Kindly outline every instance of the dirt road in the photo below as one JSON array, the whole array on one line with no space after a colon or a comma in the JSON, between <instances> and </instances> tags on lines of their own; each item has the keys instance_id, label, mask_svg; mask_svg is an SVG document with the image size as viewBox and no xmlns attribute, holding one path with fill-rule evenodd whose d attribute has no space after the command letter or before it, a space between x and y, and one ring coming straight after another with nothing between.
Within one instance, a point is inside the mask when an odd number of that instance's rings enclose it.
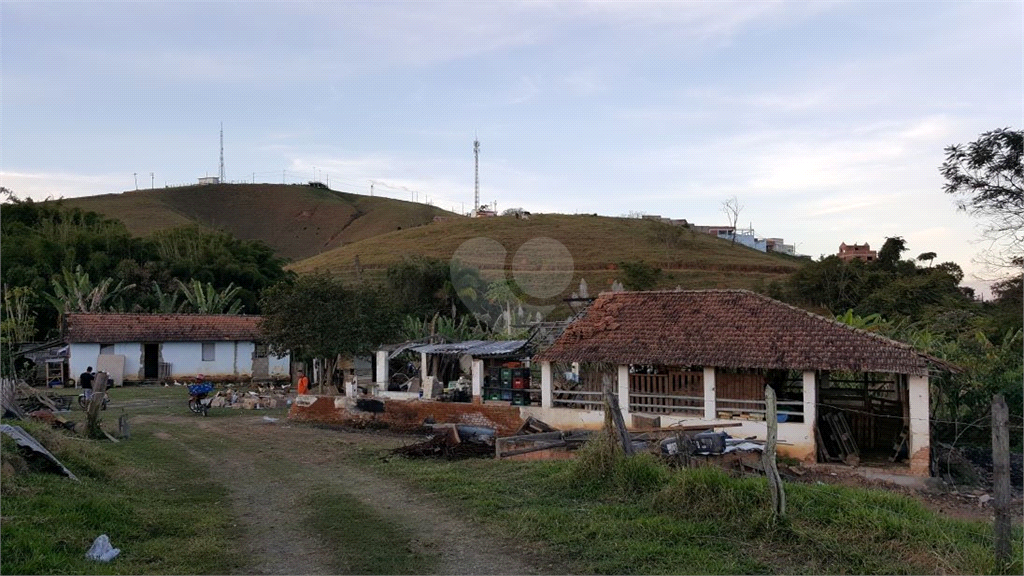
<instances>
[{"instance_id":1,"label":"dirt road","mask_svg":"<svg viewBox=\"0 0 1024 576\"><path fill-rule=\"evenodd\" d=\"M318 538L307 522L316 503L309 502L308 490L315 487L321 493L343 493L372 508L382 518L416 535L410 541L394 545L410 547L432 559L424 571L451 574L531 574L558 571L552 561L462 518L420 490L391 480L386 480L346 460L345 455L357 446L389 448L413 441L408 437L317 429L281 420L270 422L259 416L209 418L139 415L134 422L152 429L156 437L175 444L209 466L214 479L229 487L250 563L242 572L261 574L337 574L336 552L327 538Z\"/></svg>"}]
</instances>

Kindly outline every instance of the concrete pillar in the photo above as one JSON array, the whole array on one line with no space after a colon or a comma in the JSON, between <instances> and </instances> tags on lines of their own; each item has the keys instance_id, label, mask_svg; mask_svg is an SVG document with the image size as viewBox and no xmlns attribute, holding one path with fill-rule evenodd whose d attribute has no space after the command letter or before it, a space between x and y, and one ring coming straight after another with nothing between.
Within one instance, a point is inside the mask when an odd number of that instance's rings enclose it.
<instances>
[{"instance_id":1,"label":"concrete pillar","mask_svg":"<svg viewBox=\"0 0 1024 576\"><path fill-rule=\"evenodd\" d=\"M471 365L471 376L472 396L475 402L482 399L482 386L484 373L483 360L474 358Z\"/></svg>"},{"instance_id":2,"label":"concrete pillar","mask_svg":"<svg viewBox=\"0 0 1024 576\"><path fill-rule=\"evenodd\" d=\"M375 382L382 385L380 388L386 391L389 380L389 352L384 350L378 350L376 353L376 359Z\"/></svg>"},{"instance_id":3,"label":"concrete pillar","mask_svg":"<svg viewBox=\"0 0 1024 576\"><path fill-rule=\"evenodd\" d=\"M810 445L816 447L816 438L814 431L816 426L817 388L816 371L803 371L803 386L802 390L803 398L803 413L805 432ZM816 458L816 448L805 460L813 462Z\"/></svg>"},{"instance_id":4,"label":"concrete pillar","mask_svg":"<svg viewBox=\"0 0 1024 576\"><path fill-rule=\"evenodd\" d=\"M625 422L631 422L629 406L629 367L626 365L620 365L618 368L618 398L622 415Z\"/></svg>"},{"instance_id":5,"label":"concrete pillar","mask_svg":"<svg viewBox=\"0 0 1024 576\"><path fill-rule=\"evenodd\" d=\"M424 352L420 352L421 364L421 373L420 375L421 383L426 383L428 375L428 355Z\"/></svg>"},{"instance_id":6,"label":"concrete pillar","mask_svg":"<svg viewBox=\"0 0 1024 576\"><path fill-rule=\"evenodd\" d=\"M541 362L541 404L542 408L553 408L553 389L552 366L550 361Z\"/></svg>"},{"instance_id":7,"label":"concrete pillar","mask_svg":"<svg viewBox=\"0 0 1024 576\"><path fill-rule=\"evenodd\" d=\"M908 376L909 416L910 420L909 425L910 433L909 444L910 466L912 473L920 475L928 475L930 458L930 443L929 384L928 375L922 376Z\"/></svg>"},{"instance_id":8,"label":"concrete pillar","mask_svg":"<svg viewBox=\"0 0 1024 576\"><path fill-rule=\"evenodd\" d=\"M704 419L709 420L715 419L717 415L716 384L716 369L713 367L704 367L703 371L704 399Z\"/></svg>"}]
</instances>

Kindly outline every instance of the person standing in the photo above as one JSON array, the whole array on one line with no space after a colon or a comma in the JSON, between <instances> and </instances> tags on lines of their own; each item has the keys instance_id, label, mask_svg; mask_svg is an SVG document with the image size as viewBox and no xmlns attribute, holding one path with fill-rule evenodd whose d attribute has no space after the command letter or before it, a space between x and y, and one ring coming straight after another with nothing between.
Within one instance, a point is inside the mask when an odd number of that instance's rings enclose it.
<instances>
[{"instance_id":1,"label":"person standing","mask_svg":"<svg viewBox=\"0 0 1024 576\"><path fill-rule=\"evenodd\" d=\"M299 370L298 373L299 376L297 386L297 390L299 395L304 395L308 393L309 381L302 370Z\"/></svg>"},{"instance_id":2,"label":"person standing","mask_svg":"<svg viewBox=\"0 0 1024 576\"><path fill-rule=\"evenodd\" d=\"M80 375L79 382L84 391L86 402L91 398L93 391L93 383L95 376L92 372L93 368L90 366Z\"/></svg>"}]
</instances>

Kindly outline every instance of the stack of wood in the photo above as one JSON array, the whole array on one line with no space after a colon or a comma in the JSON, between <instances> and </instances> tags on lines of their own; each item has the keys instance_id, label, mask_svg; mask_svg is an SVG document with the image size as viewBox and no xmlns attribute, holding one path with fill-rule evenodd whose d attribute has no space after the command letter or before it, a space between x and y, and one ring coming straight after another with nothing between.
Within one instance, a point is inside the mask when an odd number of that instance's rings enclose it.
<instances>
[{"instance_id":1,"label":"stack of wood","mask_svg":"<svg viewBox=\"0 0 1024 576\"><path fill-rule=\"evenodd\" d=\"M815 428L815 432L819 461L826 462L842 462L852 466L859 464L859 450L855 440L844 415L841 411L824 412L819 419L818 424Z\"/></svg>"}]
</instances>

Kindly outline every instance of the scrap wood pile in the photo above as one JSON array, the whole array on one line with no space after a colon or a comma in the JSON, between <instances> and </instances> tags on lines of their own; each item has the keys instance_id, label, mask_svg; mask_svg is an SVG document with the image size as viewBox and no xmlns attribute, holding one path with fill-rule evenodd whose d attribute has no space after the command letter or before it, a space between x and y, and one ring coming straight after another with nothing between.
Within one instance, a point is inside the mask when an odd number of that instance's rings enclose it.
<instances>
[{"instance_id":1,"label":"scrap wood pile","mask_svg":"<svg viewBox=\"0 0 1024 576\"><path fill-rule=\"evenodd\" d=\"M433 425L434 432L430 438L424 441L394 449L391 453L408 457L421 458L429 457L453 460L466 458L490 456L494 451L494 430L489 428L455 425Z\"/></svg>"},{"instance_id":2,"label":"scrap wood pile","mask_svg":"<svg viewBox=\"0 0 1024 576\"><path fill-rule=\"evenodd\" d=\"M539 420L529 417L514 435L497 439L495 443L495 457L500 459L535 452L547 450L570 451L575 450L582 446L590 437L590 432L586 430L578 430L564 431L558 430Z\"/></svg>"},{"instance_id":3,"label":"scrap wood pile","mask_svg":"<svg viewBox=\"0 0 1024 576\"><path fill-rule=\"evenodd\" d=\"M63 412L71 409L71 397L51 392L47 393L35 389L24 382L4 379L2 389L2 406L4 414L23 419L29 414L42 410L53 412Z\"/></svg>"},{"instance_id":4,"label":"scrap wood pile","mask_svg":"<svg viewBox=\"0 0 1024 576\"><path fill-rule=\"evenodd\" d=\"M844 414L840 411L822 413L815 430L815 436L819 462L841 462L853 466L859 465L860 457L860 452ZM900 438L901 443L905 443L905 433ZM897 445L896 450L898 455L901 448Z\"/></svg>"}]
</instances>

